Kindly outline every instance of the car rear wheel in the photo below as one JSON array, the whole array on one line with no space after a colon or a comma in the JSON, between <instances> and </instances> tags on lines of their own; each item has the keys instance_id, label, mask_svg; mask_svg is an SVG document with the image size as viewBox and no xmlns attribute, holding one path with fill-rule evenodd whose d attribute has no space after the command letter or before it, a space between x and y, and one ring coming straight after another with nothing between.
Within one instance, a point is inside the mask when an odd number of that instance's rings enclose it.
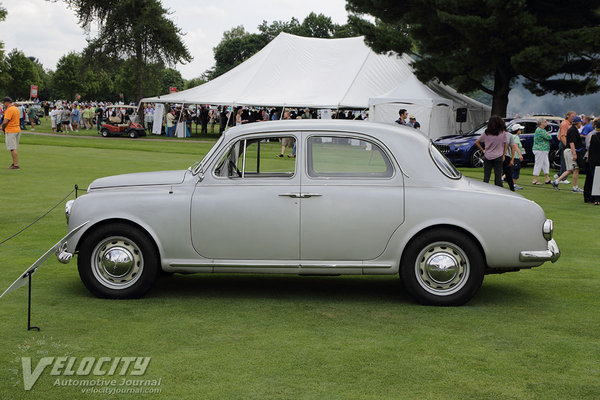
<instances>
[{"instance_id":1,"label":"car rear wheel","mask_svg":"<svg viewBox=\"0 0 600 400\"><path fill-rule=\"evenodd\" d=\"M451 306L462 305L471 299L479 289L482 283L484 275L484 259L478 246L466 234L450 229L436 229L424 233L413 239L405 249L400 268L400 276L402 284L410 295L419 302L426 305Z\"/></svg>"},{"instance_id":2,"label":"car rear wheel","mask_svg":"<svg viewBox=\"0 0 600 400\"><path fill-rule=\"evenodd\" d=\"M472 153L470 159L470 166L473 167L478 168L482 168L484 164L484 153L478 148L476 148Z\"/></svg>"},{"instance_id":3,"label":"car rear wheel","mask_svg":"<svg viewBox=\"0 0 600 400\"><path fill-rule=\"evenodd\" d=\"M104 137L108 137L110 133L108 129L106 128L102 128L101 131L101 135Z\"/></svg>"},{"instance_id":4,"label":"car rear wheel","mask_svg":"<svg viewBox=\"0 0 600 400\"><path fill-rule=\"evenodd\" d=\"M160 270L159 258L153 244L146 234L134 227L123 223L115 223L99 227L86 236L81 244L78 259L78 269L81 279L88 290L98 297L115 299L138 298L144 295L153 287Z\"/></svg>"}]
</instances>

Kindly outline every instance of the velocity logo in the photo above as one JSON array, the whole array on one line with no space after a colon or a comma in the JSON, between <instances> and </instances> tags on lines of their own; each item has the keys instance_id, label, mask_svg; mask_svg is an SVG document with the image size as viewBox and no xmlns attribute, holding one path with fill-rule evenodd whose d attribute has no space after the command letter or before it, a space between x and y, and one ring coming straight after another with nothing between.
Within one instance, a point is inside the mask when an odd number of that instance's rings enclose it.
<instances>
[{"instance_id":1,"label":"velocity logo","mask_svg":"<svg viewBox=\"0 0 600 400\"><path fill-rule=\"evenodd\" d=\"M118 375L122 376L126 375L139 376L144 375L152 357L85 357L81 358L75 357L44 357L39 360L33 369L31 357L21 357L24 387L25 390L30 390L48 367L50 376L80 376L111 377ZM78 380L69 380L69 385L78 386ZM91 384L94 381L84 381ZM61 384L60 379L57 379L59 385Z\"/></svg>"}]
</instances>

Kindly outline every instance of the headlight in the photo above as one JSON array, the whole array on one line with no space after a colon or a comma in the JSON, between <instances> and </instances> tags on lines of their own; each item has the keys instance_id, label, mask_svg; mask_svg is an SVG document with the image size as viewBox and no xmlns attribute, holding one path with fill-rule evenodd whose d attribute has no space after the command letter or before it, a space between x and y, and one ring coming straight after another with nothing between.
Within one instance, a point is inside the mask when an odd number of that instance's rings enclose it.
<instances>
[{"instance_id":1,"label":"headlight","mask_svg":"<svg viewBox=\"0 0 600 400\"><path fill-rule=\"evenodd\" d=\"M549 241L552 239L553 233L553 221L549 219L548 219L544 222L543 227L543 235L546 240Z\"/></svg>"},{"instance_id":2,"label":"headlight","mask_svg":"<svg viewBox=\"0 0 600 400\"><path fill-rule=\"evenodd\" d=\"M470 145L470 143L468 142L464 142L462 143L457 143L453 145L457 148L459 148L464 147Z\"/></svg>"},{"instance_id":3,"label":"headlight","mask_svg":"<svg viewBox=\"0 0 600 400\"><path fill-rule=\"evenodd\" d=\"M75 200L70 200L66 202L65 207L65 214L67 222L68 224L71 212L72 206Z\"/></svg>"}]
</instances>

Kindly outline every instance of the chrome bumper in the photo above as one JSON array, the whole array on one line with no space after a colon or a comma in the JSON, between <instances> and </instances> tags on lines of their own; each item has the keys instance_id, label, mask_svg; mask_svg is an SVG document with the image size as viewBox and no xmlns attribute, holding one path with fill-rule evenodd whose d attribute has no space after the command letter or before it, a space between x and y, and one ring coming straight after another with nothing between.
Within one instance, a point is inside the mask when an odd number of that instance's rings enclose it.
<instances>
[{"instance_id":1,"label":"chrome bumper","mask_svg":"<svg viewBox=\"0 0 600 400\"><path fill-rule=\"evenodd\" d=\"M555 241L552 239L548 241L548 250L544 251L521 251L519 257L520 262L534 262L538 261L541 262L550 261L553 263L559 259L561 254L560 250Z\"/></svg>"}]
</instances>

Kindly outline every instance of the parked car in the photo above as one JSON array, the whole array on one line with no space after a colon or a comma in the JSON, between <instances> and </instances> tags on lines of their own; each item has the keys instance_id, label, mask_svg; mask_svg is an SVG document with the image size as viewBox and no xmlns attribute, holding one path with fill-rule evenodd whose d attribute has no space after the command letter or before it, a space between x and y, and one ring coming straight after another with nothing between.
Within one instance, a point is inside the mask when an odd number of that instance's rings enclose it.
<instances>
[{"instance_id":1,"label":"parked car","mask_svg":"<svg viewBox=\"0 0 600 400\"><path fill-rule=\"evenodd\" d=\"M479 126L463 135L452 135L441 137L434 142L436 146L454 165L462 165L481 168L483 165L483 152L475 146L475 142L486 129L487 123ZM515 124L522 124L525 128L520 138L525 151L523 163L534 163L533 144L534 133L537 126L536 119L530 118L516 118L510 120L507 124L508 129ZM558 142L557 135L560 125L549 121L546 130L552 134L551 149L549 155L552 168L560 168L560 156L558 150Z\"/></svg>"},{"instance_id":2,"label":"parked car","mask_svg":"<svg viewBox=\"0 0 600 400\"><path fill-rule=\"evenodd\" d=\"M43 109L39 103L36 103L32 101L18 101L14 103L17 107L18 107L22 105L26 106L27 108L31 107L36 110L36 112L34 122L35 125L40 125L41 123L41 118L43 118L45 114Z\"/></svg>"},{"instance_id":3,"label":"parked car","mask_svg":"<svg viewBox=\"0 0 600 400\"><path fill-rule=\"evenodd\" d=\"M143 125L141 124L137 114L137 106L122 105L106 106L102 126L99 132L103 137L114 136L128 136L132 138L135 138L139 136L146 136L146 131Z\"/></svg>"},{"instance_id":4,"label":"parked car","mask_svg":"<svg viewBox=\"0 0 600 400\"><path fill-rule=\"evenodd\" d=\"M85 286L96 296L111 298L139 298L151 289L160 271L184 273L264 273L314 275L393 275L398 273L407 292L423 304L460 305L472 298L481 286L484 275L536 267L559 258L560 252L553 238L553 225L539 205L507 190L466 178L423 136L406 127L342 120L294 120L248 124L228 130L201 161L185 170L129 174L97 179L89 186L88 193L65 205L70 230L88 222L60 251L59 260L67 263L76 252L79 274ZM296 145L296 157L279 157L282 140L287 146Z\"/></svg>"}]
</instances>

